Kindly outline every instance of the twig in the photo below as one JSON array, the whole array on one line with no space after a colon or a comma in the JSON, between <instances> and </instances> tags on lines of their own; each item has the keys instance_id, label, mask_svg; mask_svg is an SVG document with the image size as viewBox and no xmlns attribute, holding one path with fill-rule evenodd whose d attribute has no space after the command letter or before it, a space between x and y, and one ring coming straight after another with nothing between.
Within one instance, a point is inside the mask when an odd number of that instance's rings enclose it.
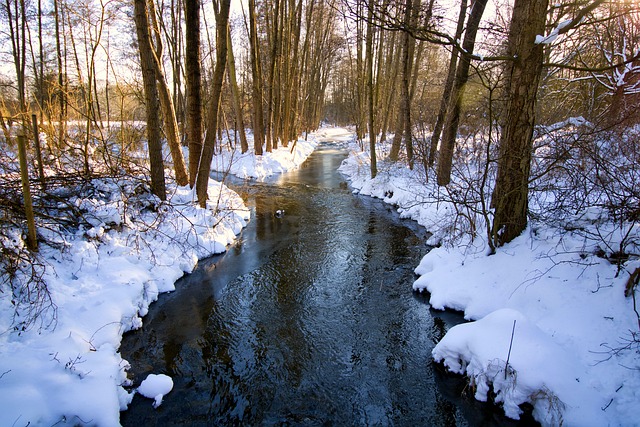
<instances>
[{"instance_id":1,"label":"twig","mask_svg":"<svg viewBox=\"0 0 640 427\"><path fill-rule=\"evenodd\" d=\"M507 378L508 366L510 358L512 347L514 335L516 323L516 320L514 319L511 336L509 349L507 359L505 364L504 377L505 381Z\"/></svg>"}]
</instances>

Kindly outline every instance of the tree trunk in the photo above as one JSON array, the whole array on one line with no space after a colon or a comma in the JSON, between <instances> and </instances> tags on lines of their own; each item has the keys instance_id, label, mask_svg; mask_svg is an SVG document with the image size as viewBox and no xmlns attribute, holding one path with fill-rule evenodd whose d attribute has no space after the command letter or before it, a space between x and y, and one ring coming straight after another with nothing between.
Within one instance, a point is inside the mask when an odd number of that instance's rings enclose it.
<instances>
[{"instance_id":1,"label":"tree trunk","mask_svg":"<svg viewBox=\"0 0 640 427\"><path fill-rule=\"evenodd\" d=\"M64 89L64 75L63 68L61 43L60 26L61 19L58 4L60 0L54 0L54 14L55 30L56 48L57 70L58 86L56 92L58 96L59 105L58 127L59 125L57 146L60 150L63 147L63 143L66 132L66 117L65 113L66 103L66 92Z\"/></svg>"},{"instance_id":2,"label":"tree trunk","mask_svg":"<svg viewBox=\"0 0 640 427\"><path fill-rule=\"evenodd\" d=\"M37 251L38 247L33 206L31 195L28 170L26 148L26 138L24 134L24 130L20 129L17 136L18 144L18 153L21 175L21 180L23 192L23 198L28 228L27 241L27 248L32 251Z\"/></svg>"},{"instance_id":3,"label":"tree trunk","mask_svg":"<svg viewBox=\"0 0 640 427\"><path fill-rule=\"evenodd\" d=\"M237 126L236 132L239 133L240 137L241 152L245 154L248 150L248 143L245 130L241 98L237 82L235 64L235 60L232 47L232 40L230 34L227 37L227 62L229 79L232 95L232 103L234 111L236 124Z\"/></svg>"},{"instance_id":4,"label":"tree trunk","mask_svg":"<svg viewBox=\"0 0 640 427\"><path fill-rule=\"evenodd\" d=\"M438 144L444 123L456 72L458 53L456 49L452 49L447 75L442 96L439 110L433 132L431 137L428 163L430 166L434 165ZM460 9L455 37L455 40L459 40L464 29L464 24L466 16L467 4L467 0L461 0Z\"/></svg>"},{"instance_id":5,"label":"tree trunk","mask_svg":"<svg viewBox=\"0 0 640 427\"><path fill-rule=\"evenodd\" d=\"M219 4L219 8L216 12L216 63L212 80L211 101L207 119L205 136L196 184L196 192L199 204L202 208L206 208L206 203L208 196L207 192L212 158L213 156L218 125L218 115L220 107L221 96L227 58L227 37L229 33L228 25L229 17L230 0L221 0Z\"/></svg>"},{"instance_id":6,"label":"tree trunk","mask_svg":"<svg viewBox=\"0 0 640 427\"><path fill-rule=\"evenodd\" d=\"M533 130L534 132L536 96L542 69L544 53L542 44L535 44L536 36L544 33L548 0L515 0L508 41L508 56L514 59L509 62L505 73L507 77L506 86L507 102L505 110L506 117L499 143L499 152L498 171L493 199L495 210L491 234L496 247L509 242L519 235L527 227L528 193L528 182L531 164Z\"/></svg>"},{"instance_id":7,"label":"tree trunk","mask_svg":"<svg viewBox=\"0 0 640 427\"><path fill-rule=\"evenodd\" d=\"M375 117L374 107L373 74L373 32L374 28L373 21L373 4L368 4L368 21L366 37L366 57L367 77L368 99L368 122L370 145L370 160L371 162L370 169L372 179L376 177L377 173L376 144L376 129L374 121Z\"/></svg>"},{"instance_id":8,"label":"tree trunk","mask_svg":"<svg viewBox=\"0 0 640 427\"><path fill-rule=\"evenodd\" d=\"M176 181L178 185L183 186L188 184L189 180L184 159L181 148L175 109L172 97L165 77L164 68L161 62L163 49L162 40L158 23L155 15L155 7L152 0L148 0L150 14L152 18L152 28L155 35L155 48L152 55L158 87L159 98L164 120L164 124L165 134L172 158L174 166ZM187 26L187 32L192 30Z\"/></svg>"},{"instance_id":9,"label":"tree trunk","mask_svg":"<svg viewBox=\"0 0 640 427\"><path fill-rule=\"evenodd\" d=\"M153 53L150 39L148 15L145 0L134 0L134 6L135 20L141 64L146 105L148 150L149 152L152 192L162 200L166 200L166 192L159 117L159 106Z\"/></svg>"},{"instance_id":10,"label":"tree trunk","mask_svg":"<svg viewBox=\"0 0 640 427\"><path fill-rule=\"evenodd\" d=\"M437 185L442 186L447 185L450 181L455 144L465 87L469 77L470 59L470 55L473 53L477 31L488 0L475 0L473 4L467 25L463 42L462 47L463 52L460 57L460 61L457 67L446 115L446 119L444 127L444 132L440 149L437 172Z\"/></svg>"},{"instance_id":11,"label":"tree trunk","mask_svg":"<svg viewBox=\"0 0 640 427\"><path fill-rule=\"evenodd\" d=\"M249 0L250 41L251 59L253 99L253 117L254 124L253 128L254 138L254 150L256 155L263 155L264 131L264 122L262 101L262 78L259 49L256 18L255 13L255 0Z\"/></svg>"},{"instance_id":12,"label":"tree trunk","mask_svg":"<svg viewBox=\"0 0 640 427\"><path fill-rule=\"evenodd\" d=\"M410 169L413 169L414 160L412 134L411 113L411 92L410 90L411 74L413 66L413 58L415 46L415 40L407 31L403 35L401 93L399 115L396 125L395 133L389 157L393 161L397 161L399 155L402 139L404 138L407 154L407 158ZM406 0L405 7L404 26L407 28L414 28L420 7L420 1Z\"/></svg>"},{"instance_id":13,"label":"tree trunk","mask_svg":"<svg viewBox=\"0 0 640 427\"><path fill-rule=\"evenodd\" d=\"M268 80L266 108L267 106L265 132L266 140L266 151L270 153L276 144L274 138L274 134L273 127L276 125L273 123L274 113L274 89L276 77L276 73L279 72L278 68L279 35L279 26L281 25L279 21L280 15L280 0L273 0L272 6L273 10L273 21L272 28L267 28L267 33L272 33L270 39L270 62Z\"/></svg>"},{"instance_id":14,"label":"tree trunk","mask_svg":"<svg viewBox=\"0 0 640 427\"><path fill-rule=\"evenodd\" d=\"M189 148L189 184L192 189L195 185L202 149L202 111L201 82L202 78L201 69L200 30L200 0L185 0L186 53L185 60L186 84L186 127L185 131L186 143Z\"/></svg>"}]
</instances>

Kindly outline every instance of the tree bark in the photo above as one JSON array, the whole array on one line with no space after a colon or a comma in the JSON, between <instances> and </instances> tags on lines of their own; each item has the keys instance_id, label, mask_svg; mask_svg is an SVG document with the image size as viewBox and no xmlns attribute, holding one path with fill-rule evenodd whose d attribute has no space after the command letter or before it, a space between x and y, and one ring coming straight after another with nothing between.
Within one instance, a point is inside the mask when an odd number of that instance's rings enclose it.
<instances>
[{"instance_id":1,"label":"tree bark","mask_svg":"<svg viewBox=\"0 0 640 427\"><path fill-rule=\"evenodd\" d=\"M23 192L23 198L28 229L27 240L27 245L28 249L34 252L38 250L38 247L33 206L31 195L28 170L26 148L26 138L22 129L20 129L17 136L18 146L18 153L21 175L21 180Z\"/></svg>"},{"instance_id":2,"label":"tree bark","mask_svg":"<svg viewBox=\"0 0 640 427\"><path fill-rule=\"evenodd\" d=\"M410 168L413 169L413 151L411 121L411 104L410 87L411 73L413 61L413 52L415 44L415 40L407 31L403 35L401 93L399 115L396 124L395 133L389 157L391 161L397 161L399 154L403 137L404 137L408 160ZM406 0L405 9L404 24L406 28L411 28L413 23L414 9L419 11L420 3L418 0L414 6L413 0Z\"/></svg>"},{"instance_id":3,"label":"tree bark","mask_svg":"<svg viewBox=\"0 0 640 427\"><path fill-rule=\"evenodd\" d=\"M149 154L152 192L162 200L166 200L166 192L159 117L159 104L156 83L155 67L150 39L148 15L145 0L134 0L134 16L137 34L140 59L141 63L146 107L148 148Z\"/></svg>"},{"instance_id":4,"label":"tree bark","mask_svg":"<svg viewBox=\"0 0 640 427\"><path fill-rule=\"evenodd\" d=\"M230 0L221 0L219 4L219 8L216 13L216 63L212 79L211 100L210 108L208 111L206 131L196 184L196 192L199 204L202 208L206 208L206 203L208 196L207 192L211 163L213 156L218 125L218 118L221 100L222 87L227 59L227 45Z\"/></svg>"},{"instance_id":5,"label":"tree bark","mask_svg":"<svg viewBox=\"0 0 640 427\"><path fill-rule=\"evenodd\" d=\"M236 132L239 133L240 138L241 152L245 154L248 150L248 143L245 130L241 98L237 82L235 64L235 60L232 47L232 42L230 34L227 37L227 62L229 79L232 95L232 101L236 122Z\"/></svg>"},{"instance_id":6,"label":"tree bark","mask_svg":"<svg viewBox=\"0 0 640 427\"><path fill-rule=\"evenodd\" d=\"M431 138L428 163L431 167L434 164L437 151L438 142L439 142L450 98L457 67L458 53L456 49L452 48L447 75L441 100L439 111ZM466 16L467 4L467 0L461 0L460 10L458 20L455 36L455 40L459 40L464 29L464 24Z\"/></svg>"},{"instance_id":7,"label":"tree bark","mask_svg":"<svg viewBox=\"0 0 640 427\"><path fill-rule=\"evenodd\" d=\"M187 185L189 181L183 154L182 153L174 103L165 77L164 68L161 61L163 49L162 40L158 23L155 14L155 7L152 0L148 0L150 14L151 14L153 32L155 33L155 48L152 55L158 87L159 98L164 120L164 124L165 134L172 158L174 166L174 170L177 184L181 186ZM194 30L187 26L187 32ZM197 27L199 33L199 21Z\"/></svg>"},{"instance_id":8,"label":"tree bark","mask_svg":"<svg viewBox=\"0 0 640 427\"><path fill-rule=\"evenodd\" d=\"M495 211L491 233L496 247L504 245L522 233L527 225L528 195L528 185L531 163L533 134L535 122L535 109L544 55L543 44L535 44L536 36L544 33L548 0L515 0L508 40L508 56L514 58L507 63L506 75L507 79L506 84L507 104L505 110L506 116L499 144L498 170L493 200Z\"/></svg>"},{"instance_id":9,"label":"tree bark","mask_svg":"<svg viewBox=\"0 0 640 427\"><path fill-rule=\"evenodd\" d=\"M185 54L186 90L186 126L185 130L186 142L189 148L189 184L192 189L195 185L202 151L202 101L201 90L202 83L200 37L200 0L185 0L185 5L186 49Z\"/></svg>"},{"instance_id":10,"label":"tree bark","mask_svg":"<svg viewBox=\"0 0 640 427\"><path fill-rule=\"evenodd\" d=\"M377 173L376 144L376 129L374 121L375 117L374 106L375 105L373 85L373 32L374 28L373 21L373 4L368 4L368 20L366 38L366 58L367 78L368 100L368 123L370 146L370 170L372 179L376 177Z\"/></svg>"},{"instance_id":11,"label":"tree bark","mask_svg":"<svg viewBox=\"0 0 640 427\"><path fill-rule=\"evenodd\" d=\"M452 89L447 110L446 119L444 126L444 132L440 149L437 172L437 185L442 186L447 185L450 181L455 143L458 129L460 113L464 94L465 86L468 80L470 64L470 56L473 52L478 28L488 0L475 0L472 7L467 26L462 46L463 51L460 57L460 61L457 67Z\"/></svg>"},{"instance_id":12,"label":"tree bark","mask_svg":"<svg viewBox=\"0 0 640 427\"><path fill-rule=\"evenodd\" d=\"M255 0L249 0L250 47L251 53L252 86L253 96L253 118L254 124L253 128L254 138L254 150L256 155L263 155L264 131L264 123L262 99L263 94L262 87L262 76L259 49L256 18L255 13Z\"/></svg>"}]
</instances>

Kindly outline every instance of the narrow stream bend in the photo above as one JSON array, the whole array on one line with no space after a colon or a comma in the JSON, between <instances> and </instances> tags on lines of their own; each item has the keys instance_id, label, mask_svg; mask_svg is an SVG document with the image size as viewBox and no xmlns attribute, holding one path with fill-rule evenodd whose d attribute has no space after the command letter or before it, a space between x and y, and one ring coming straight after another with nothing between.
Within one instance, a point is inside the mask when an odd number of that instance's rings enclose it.
<instances>
[{"instance_id":1,"label":"narrow stream bend","mask_svg":"<svg viewBox=\"0 0 640 427\"><path fill-rule=\"evenodd\" d=\"M380 201L353 195L336 169L348 152L335 144L325 143L318 148L299 170L285 174L277 182L232 186L241 194L252 211L251 222L226 254L202 261L194 273L180 280L174 293L161 296L144 319L144 329L125 335L121 348L122 356L132 364L130 374L137 385L149 373L165 373L174 379L174 388L158 409L152 408L151 400L136 396L130 408L120 415L123 426L208 425L387 425L428 426L494 424L472 422L488 417L453 403L455 387L442 385L431 362L431 350L447 329L442 315L434 316L425 298L412 292L413 270L428 249L424 243L426 235L411 221L402 221L394 211ZM276 209L286 210L282 218L274 216Z\"/></svg>"}]
</instances>

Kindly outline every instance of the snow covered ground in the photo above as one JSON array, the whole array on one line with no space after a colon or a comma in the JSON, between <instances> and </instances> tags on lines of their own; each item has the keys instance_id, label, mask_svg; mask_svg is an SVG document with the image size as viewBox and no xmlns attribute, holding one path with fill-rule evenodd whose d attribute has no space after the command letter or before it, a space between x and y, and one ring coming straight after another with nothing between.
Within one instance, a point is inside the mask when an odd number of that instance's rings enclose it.
<instances>
[{"instance_id":1,"label":"snow covered ground","mask_svg":"<svg viewBox=\"0 0 640 427\"><path fill-rule=\"evenodd\" d=\"M168 202L163 204L152 198L131 203L135 198L135 183L101 179L93 183L99 196L70 200L92 224L91 228L53 234L46 230L38 230L58 243L56 248L41 245L42 277L57 308L55 312L45 310L39 318L43 322L25 331L14 330L14 309L10 293L0 293L0 426L55 425L59 424L112 426L119 425L120 411L126 408L134 395L123 387L131 385L127 377L127 363L118 352L123 332L142 327L142 319L159 293L172 291L176 280L193 269L199 259L224 251L249 220L249 212L238 195L219 182L210 179L208 209L199 209L193 201L193 192L186 187L171 187ZM282 148L257 159L244 155L232 162L233 172L245 177L263 178L299 166L317 145L311 134L307 141L298 141L294 150ZM150 377L139 392L160 406L163 395L170 392L172 385L170 377ZM5 248L17 248L23 244L20 235L2 242ZM223 165L223 155L214 158L214 164ZM47 327L54 319L55 329Z\"/></svg>"},{"instance_id":2,"label":"snow covered ground","mask_svg":"<svg viewBox=\"0 0 640 427\"><path fill-rule=\"evenodd\" d=\"M631 261L618 273L617 266L596 255L602 242L584 237L590 235L608 239L613 248L623 238L619 227L600 221L604 213L592 207L567 220L574 230L590 230L594 233L575 233L533 223L525 233L489 257L482 231L472 240L460 233L453 205L446 201L436 201L439 190L431 179L428 184L418 166L414 172L403 164L378 163L379 174L370 180L369 155L353 143L351 154L339 169L350 179L355 192L380 198L397 206L402 216L416 220L434 234L430 244L443 244L430 251L415 270L419 277L413 285L415 291L429 291L431 307L441 310L447 308L464 312L465 317L473 322L453 327L433 350L433 357L453 371L469 377L478 400L487 400L490 386L509 417L518 418L520 414L519 403L533 402L535 418L545 425L584 426L623 426L640 425L640 350L638 346L639 326L632 299L624 296L625 284L630 272L640 265L640 261ZM629 230L631 236L637 236L639 232L636 225Z\"/></svg>"},{"instance_id":3,"label":"snow covered ground","mask_svg":"<svg viewBox=\"0 0 640 427\"><path fill-rule=\"evenodd\" d=\"M255 156L253 153L253 136L249 131L247 135L248 142L251 149L246 154L241 154L240 151L232 150L228 147L223 148L213 159L212 164L212 170L231 174L241 178L251 178L261 181L276 174L282 173L297 168L313 151L317 145L316 137L324 135L327 132L334 132L325 130L318 133L310 134L306 141L303 137L294 143L289 143L288 147L281 146L269 153L265 152L263 156Z\"/></svg>"}]
</instances>

